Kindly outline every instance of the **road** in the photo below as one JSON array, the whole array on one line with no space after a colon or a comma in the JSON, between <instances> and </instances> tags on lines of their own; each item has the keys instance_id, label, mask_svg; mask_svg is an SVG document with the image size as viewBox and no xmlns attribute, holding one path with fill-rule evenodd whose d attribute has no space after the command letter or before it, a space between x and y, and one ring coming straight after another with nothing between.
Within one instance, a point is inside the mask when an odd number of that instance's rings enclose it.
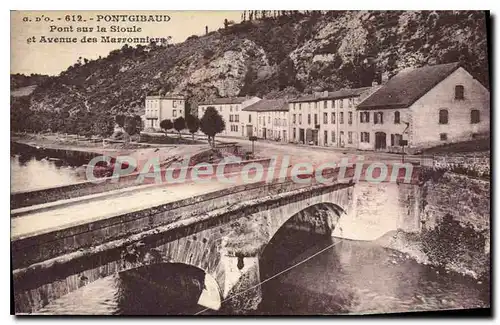
<instances>
[{"instance_id":1,"label":"road","mask_svg":"<svg viewBox=\"0 0 500 325\"><path fill-rule=\"evenodd\" d=\"M339 162L343 158L348 158L350 162L355 158L361 156L364 158L364 162L401 162L402 155L382 152L364 151L348 148L341 149L316 146L308 146L286 143L272 142L268 140L259 140L255 142L255 155L260 157L289 156L292 163L299 162L310 162L315 165L326 162ZM251 141L245 139L227 138L219 137L219 140L223 141L240 143L245 151L251 151L252 146ZM420 156L411 156L405 155L405 160L419 160Z\"/></svg>"},{"instance_id":2,"label":"road","mask_svg":"<svg viewBox=\"0 0 500 325\"><path fill-rule=\"evenodd\" d=\"M187 183L172 185L157 186L142 188L137 186L137 190L131 191L129 188L120 195L109 196L105 195L90 201L75 202L71 204L64 206L46 210L37 210L35 206L33 212L17 217L11 218L11 240L18 239L49 232L95 221L160 205L223 189L234 185L213 180L205 183Z\"/></svg>"}]
</instances>

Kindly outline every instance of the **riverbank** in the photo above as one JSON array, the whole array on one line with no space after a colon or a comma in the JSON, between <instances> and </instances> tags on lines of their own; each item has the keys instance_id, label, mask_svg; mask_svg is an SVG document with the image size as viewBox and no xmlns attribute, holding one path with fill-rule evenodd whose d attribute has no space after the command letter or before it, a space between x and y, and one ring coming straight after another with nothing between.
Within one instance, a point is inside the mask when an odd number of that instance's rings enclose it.
<instances>
[{"instance_id":1,"label":"riverbank","mask_svg":"<svg viewBox=\"0 0 500 325\"><path fill-rule=\"evenodd\" d=\"M103 146L103 141L92 140L74 135L44 134L11 134L11 142L15 142L37 147L42 147L47 149L64 150L87 152L91 152L100 154L120 152L132 152L138 149L149 147L144 145L131 143L125 149L123 143L110 143Z\"/></svg>"}]
</instances>

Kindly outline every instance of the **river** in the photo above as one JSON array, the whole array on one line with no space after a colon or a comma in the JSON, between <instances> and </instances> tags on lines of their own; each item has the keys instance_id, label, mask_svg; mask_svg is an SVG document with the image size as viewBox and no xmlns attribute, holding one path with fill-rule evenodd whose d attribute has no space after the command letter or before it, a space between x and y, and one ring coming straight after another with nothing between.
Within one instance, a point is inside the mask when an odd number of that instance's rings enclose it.
<instances>
[{"instance_id":1,"label":"river","mask_svg":"<svg viewBox=\"0 0 500 325\"><path fill-rule=\"evenodd\" d=\"M71 184L77 182L86 180L85 169L82 165L88 163L88 154L75 152L70 156L65 151L49 149L41 149L18 143L11 142L11 154L10 158L11 178L11 192L24 191Z\"/></svg>"},{"instance_id":2,"label":"river","mask_svg":"<svg viewBox=\"0 0 500 325\"><path fill-rule=\"evenodd\" d=\"M333 238L324 241L310 248L291 262L295 264L336 242L333 247L314 257L267 283L263 302L260 307L254 314L263 315L277 315L356 314L425 311L444 309L484 308L489 306L489 285L453 273L440 271L430 266L419 264L404 254L369 243L343 240ZM38 312L45 314L159 314L166 313L150 303L140 305L140 301L151 301L151 288L128 283L129 279L114 275L96 281L54 301ZM123 288L137 287L134 293ZM193 308L188 314L196 312Z\"/></svg>"},{"instance_id":3,"label":"river","mask_svg":"<svg viewBox=\"0 0 500 325\"><path fill-rule=\"evenodd\" d=\"M355 314L424 311L446 309L481 308L489 307L489 283L481 283L470 278L417 263L405 254L378 246L374 243L343 240L335 238L315 240L313 246L292 255L282 255L275 253L271 256L281 256L281 261L275 261L274 266L279 265L281 270L290 265L298 265L263 285L263 302L253 314L264 315L302 314L306 315L327 314ZM52 302L38 312L44 314L166 314L165 304L153 299L168 299L169 292L158 295L156 290L143 283L135 283L134 277L127 277L122 274L103 278L89 284ZM79 161L51 160L42 154L25 153L21 154L14 152L11 156L11 191L34 189L77 182L86 178ZM191 306L190 310L178 312L190 314L200 311L201 307ZM285 239L280 243L299 243L295 234L291 240ZM312 255L330 246L327 250L303 262ZM285 251L278 245L274 252ZM311 242L311 238L308 234L304 240ZM159 283L161 288L166 283Z\"/></svg>"}]
</instances>

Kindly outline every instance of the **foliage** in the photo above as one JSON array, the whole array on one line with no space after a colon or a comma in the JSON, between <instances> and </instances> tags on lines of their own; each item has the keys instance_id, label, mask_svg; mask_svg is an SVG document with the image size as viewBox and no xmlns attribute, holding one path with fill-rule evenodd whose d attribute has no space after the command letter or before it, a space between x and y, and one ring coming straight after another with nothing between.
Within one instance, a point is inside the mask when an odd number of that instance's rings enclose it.
<instances>
[{"instance_id":1,"label":"foliage","mask_svg":"<svg viewBox=\"0 0 500 325\"><path fill-rule=\"evenodd\" d=\"M459 262L469 266L475 262L474 260L478 259L485 255L484 251L485 247L485 237L482 233L475 230L473 226L469 223L462 225L449 214L446 214L434 229L423 229L421 236L422 247L423 251L427 256L431 264L440 266L445 268L448 265Z\"/></svg>"},{"instance_id":2,"label":"foliage","mask_svg":"<svg viewBox=\"0 0 500 325\"><path fill-rule=\"evenodd\" d=\"M116 124L120 127L124 127L125 123L125 117L126 119L125 115L121 114L119 114L115 116L115 120Z\"/></svg>"},{"instance_id":3,"label":"foliage","mask_svg":"<svg viewBox=\"0 0 500 325\"><path fill-rule=\"evenodd\" d=\"M160 128L164 130L166 132L174 127L172 121L169 119L165 119L160 122Z\"/></svg>"},{"instance_id":4,"label":"foliage","mask_svg":"<svg viewBox=\"0 0 500 325\"><path fill-rule=\"evenodd\" d=\"M186 118L186 125L190 133L192 134L194 140L194 134L198 131L200 126L200 122L198 118L197 117L190 114L188 114Z\"/></svg>"},{"instance_id":5,"label":"foliage","mask_svg":"<svg viewBox=\"0 0 500 325\"><path fill-rule=\"evenodd\" d=\"M201 131L207 135L209 142L212 141L212 145L216 144L215 143L215 135L224 131L225 129L225 123L222 117L214 107L208 106L203 116L200 121L200 127Z\"/></svg>"},{"instance_id":6,"label":"foliage","mask_svg":"<svg viewBox=\"0 0 500 325\"><path fill-rule=\"evenodd\" d=\"M136 134L140 132L140 130L142 127L141 123L142 123L140 116L136 115L127 115L125 119L125 131L131 136Z\"/></svg>"},{"instance_id":7,"label":"foliage","mask_svg":"<svg viewBox=\"0 0 500 325\"><path fill-rule=\"evenodd\" d=\"M174 120L173 125L174 129L179 132L179 138L180 136L180 131L184 129L186 127L186 123L184 117L181 116Z\"/></svg>"}]
</instances>

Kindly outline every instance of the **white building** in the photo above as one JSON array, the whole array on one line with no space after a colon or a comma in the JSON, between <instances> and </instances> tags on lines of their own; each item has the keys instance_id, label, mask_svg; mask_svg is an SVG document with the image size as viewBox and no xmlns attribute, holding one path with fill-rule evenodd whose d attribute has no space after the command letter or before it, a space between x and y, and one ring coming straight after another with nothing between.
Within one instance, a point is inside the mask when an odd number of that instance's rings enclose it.
<instances>
[{"instance_id":1,"label":"white building","mask_svg":"<svg viewBox=\"0 0 500 325\"><path fill-rule=\"evenodd\" d=\"M253 122L247 124L246 129L247 131L245 135L248 137L252 135L265 139L271 139L276 141L287 142L289 141L289 114L287 101L283 99L277 99L269 100L263 99L243 109L248 115Z\"/></svg>"},{"instance_id":2,"label":"white building","mask_svg":"<svg viewBox=\"0 0 500 325\"><path fill-rule=\"evenodd\" d=\"M160 130L160 122L164 120L169 119L173 121L179 117L185 117L185 100L184 96L171 94L169 95L147 96L145 102L144 127L145 129L152 128L156 130Z\"/></svg>"},{"instance_id":3,"label":"white building","mask_svg":"<svg viewBox=\"0 0 500 325\"><path fill-rule=\"evenodd\" d=\"M446 143L467 140L490 132L490 95L488 90L467 71L457 63L450 63L419 68L400 72L377 90L360 102L357 108L359 118L358 129L360 140L358 148L369 150L378 150L396 152L401 152L400 140L407 140L409 152Z\"/></svg>"},{"instance_id":4,"label":"white building","mask_svg":"<svg viewBox=\"0 0 500 325\"><path fill-rule=\"evenodd\" d=\"M311 95L306 95L290 101L289 106L291 121L291 142L325 146L342 147L349 147L356 148L358 139L357 134L357 124L356 105L360 99L371 91L373 87L363 87L365 88L347 89L331 92L318 92Z\"/></svg>"},{"instance_id":5,"label":"white building","mask_svg":"<svg viewBox=\"0 0 500 325\"><path fill-rule=\"evenodd\" d=\"M233 98L218 98L210 101L204 102L198 105L198 118L201 119L207 108L211 106L216 109L225 121L225 129L220 135L239 137L246 137L248 132L246 129L247 124L253 125L252 114L243 111L244 108L261 100L259 97L235 97Z\"/></svg>"}]
</instances>

